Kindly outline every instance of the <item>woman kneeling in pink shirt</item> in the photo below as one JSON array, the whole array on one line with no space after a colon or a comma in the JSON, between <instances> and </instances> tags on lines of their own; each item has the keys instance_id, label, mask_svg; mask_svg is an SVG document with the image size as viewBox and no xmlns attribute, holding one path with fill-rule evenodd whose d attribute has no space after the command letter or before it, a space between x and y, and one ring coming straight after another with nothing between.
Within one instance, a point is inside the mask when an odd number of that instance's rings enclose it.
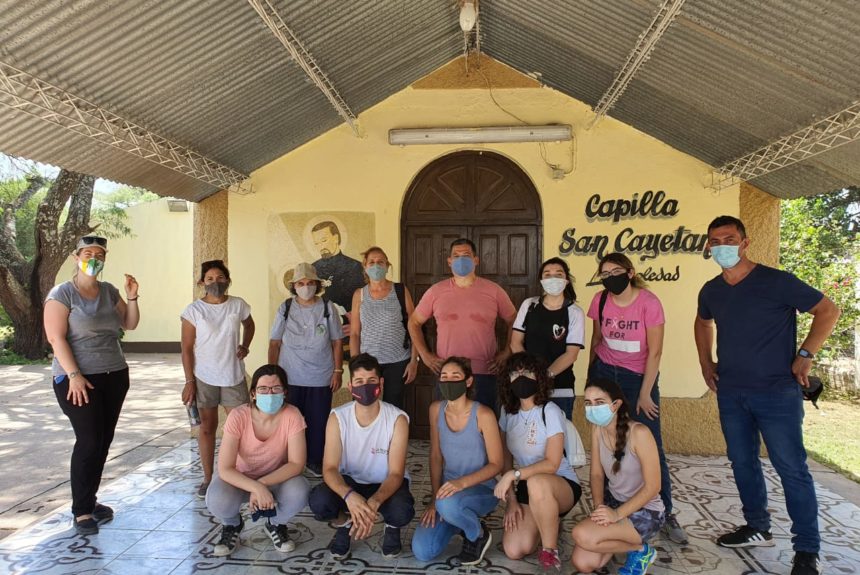
<instances>
[{"instance_id":1,"label":"woman kneeling in pink shirt","mask_svg":"<svg viewBox=\"0 0 860 575\"><path fill-rule=\"evenodd\" d=\"M277 550L286 553L294 550L295 544L289 538L287 522L307 505L310 487L302 474L306 461L305 421L298 409L286 402L286 374L279 365L263 365L253 374L250 392L250 405L244 405L231 411L225 424L218 460L217 473L207 491L206 502L209 511L220 520L223 526L220 539L213 551L214 556L228 556L236 549L244 523L239 508L247 501L253 518L266 517L265 529Z\"/></svg>"}]
</instances>

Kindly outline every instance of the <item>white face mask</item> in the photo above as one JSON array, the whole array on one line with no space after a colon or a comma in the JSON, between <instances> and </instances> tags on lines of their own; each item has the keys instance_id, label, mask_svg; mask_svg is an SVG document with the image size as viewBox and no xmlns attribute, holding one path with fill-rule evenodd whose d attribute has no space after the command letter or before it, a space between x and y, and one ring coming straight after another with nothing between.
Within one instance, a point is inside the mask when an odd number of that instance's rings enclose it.
<instances>
[{"instance_id":1,"label":"white face mask","mask_svg":"<svg viewBox=\"0 0 860 575\"><path fill-rule=\"evenodd\" d=\"M308 285L296 287L296 292L299 297L305 300L309 300L313 298L317 290L317 286L313 284Z\"/></svg>"},{"instance_id":2,"label":"white face mask","mask_svg":"<svg viewBox=\"0 0 860 575\"><path fill-rule=\"evenodd\" d=\"M563 278L545 278L540 282L544 290L547 294L555 296L563 293L568 281Z\"/></svg>"}]
</instances>

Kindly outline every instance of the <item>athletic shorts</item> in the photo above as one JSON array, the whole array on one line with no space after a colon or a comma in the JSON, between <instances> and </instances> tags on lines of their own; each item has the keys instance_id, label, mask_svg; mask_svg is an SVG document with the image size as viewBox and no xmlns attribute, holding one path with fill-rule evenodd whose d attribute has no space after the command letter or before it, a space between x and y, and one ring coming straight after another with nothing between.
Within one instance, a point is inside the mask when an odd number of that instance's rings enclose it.
<instances>
[{"instance_id":1,"label":"athletic shorts","mask_svg":"<svg viewBox=\"0 0 860 575\"><path fill-rule=\"evenodd\" d=\"M522 505L529 505L529 498L527 484L527 480L520 480L517 484L515 492L517 501ZM581 497L582 491L581 486L576 482L564 477L560 477L565 480L571 488L574 502L571 511ZM559 517L564 517L570 510L564 512L559 514Z\"/></svg>"}]
</instances>

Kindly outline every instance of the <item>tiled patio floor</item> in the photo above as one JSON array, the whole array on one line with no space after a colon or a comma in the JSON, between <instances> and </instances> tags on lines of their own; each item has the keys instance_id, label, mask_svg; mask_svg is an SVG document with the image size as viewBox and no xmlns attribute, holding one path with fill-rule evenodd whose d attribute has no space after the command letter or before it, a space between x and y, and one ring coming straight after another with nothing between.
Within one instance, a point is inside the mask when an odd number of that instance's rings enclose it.
<instances>
[{"instance_id":1,"label":"tiled patio floor","mask_svg":"<svg viewBox=\"0 0 860 575\"><path fill-rule=\"evenodd\" d=\"M436 563L420 564L414 559L408 547L415 521L404 533L404 552L398 559L386 560L380 555L378 534L354 546L351 557L340 564L329 559L326 549L332 530L314 520L307 509L290 526L291 534L298 548L287 556L274 551L266 534L247 517L239 548L230 558L214 558L211 551L221 529L194 494L201 475L193 440L105 486L99 499L114 507L117 517L93 537L78 537L72 529L70 513L65 509L52 513L34 525L0 541L0 573L160 575L194 573L238 574L399 573L477 573L520 574L536 572L536 558L515 562L505 558L500 548L501 508L487 520L496 540L484 563L476 568L459 568L451 557L459 549L454 542ZM776 546L749 551L720 549L713 542L715 536L739 523L740 507L726 458L670 456L676 506L690 538L690 545L682 548L660 537L654 541L659 557L648 573L718 573L722 574L789 573L792 554L783 491L771 466L766 466ZM860 572L860 508L819 485L820 521L824 543L822 557L826 573L843 575ZM414 440L410 446L409 465L419 515L430 486L425 469L428 443ZM582 503L564 520L561 552L565 565L562 573L572 573L570 529L586 513L589 500L587 467L578 471L587 492Z\"/></svg>"}]
</instances>

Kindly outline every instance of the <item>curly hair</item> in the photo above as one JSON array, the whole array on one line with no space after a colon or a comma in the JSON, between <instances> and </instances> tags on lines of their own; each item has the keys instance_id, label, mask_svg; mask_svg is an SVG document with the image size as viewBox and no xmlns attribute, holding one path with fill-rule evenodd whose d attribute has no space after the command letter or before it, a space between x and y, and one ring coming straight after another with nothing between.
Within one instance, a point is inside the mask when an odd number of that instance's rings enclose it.
<instances>
[{"instance_id":1,"label":"curly hair","mask_svg":"<svg viewBox=\"0 0 860 575\"><path fill-rule=\"evenodd\" d=\"M511 374L518 371L528 371L534 374L538 384L538 390L534 398L535 405L544 405L548 402L553 390L553 382L549 377L547 372L548 366L545 360L535 355L524 352L519 352L511 355L498 379L499 399L507 414L516 414L520 408L520 399L514 395L511 389Z\"/></svg>"},{"instance_id":2,"label":"curly hair","mask_svg":"<svg viewBox=\"0 0 860 575\"><path fill-rule=\"evenodd\" d=\"M613 455L615 460L612 467L612 473L617 474L620 469L621 461L624 457L626 445L628 438L631 418L630 420L628 405L624 395L619 385L615 382L608 379L597 378L595 379L589 379L586 384L586 388L595 387L603 391L609 396L612 401L620 401L621 405L616 412L616 430L615 449Z\"/></svg>"}]
</instances>

